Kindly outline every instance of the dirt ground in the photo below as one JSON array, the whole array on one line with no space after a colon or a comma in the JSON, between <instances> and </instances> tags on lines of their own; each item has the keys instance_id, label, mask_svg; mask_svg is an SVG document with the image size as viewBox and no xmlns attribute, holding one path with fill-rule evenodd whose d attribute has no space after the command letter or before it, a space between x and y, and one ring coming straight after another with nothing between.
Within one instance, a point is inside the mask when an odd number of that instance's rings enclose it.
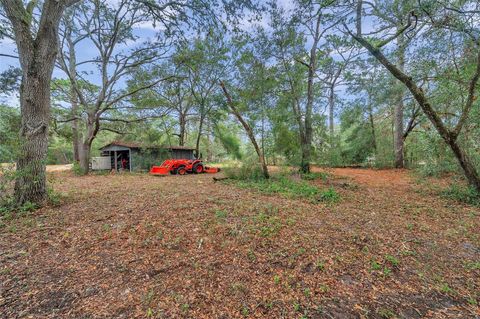
<instances>
[{"instance_id":1,"label":"dirt ground","mask_svg":"<svg viewBox=\"0 0 480 319\"><path fill-rule=\"evenodd\" d=\"M442 199L432 188L436 181L418 183L407 171L390 170L334 169L330 179L310 181L321 188L333 187L342 195L339 203L328 204L264 194L213 181L211 175L154 177L134 174L75 177L69 172L49 173L55 189L65 195L59 206L44 208L17 218L0 220L0 318L478 318L480 297L480 209Z\"/></svg>"}]
</instances>

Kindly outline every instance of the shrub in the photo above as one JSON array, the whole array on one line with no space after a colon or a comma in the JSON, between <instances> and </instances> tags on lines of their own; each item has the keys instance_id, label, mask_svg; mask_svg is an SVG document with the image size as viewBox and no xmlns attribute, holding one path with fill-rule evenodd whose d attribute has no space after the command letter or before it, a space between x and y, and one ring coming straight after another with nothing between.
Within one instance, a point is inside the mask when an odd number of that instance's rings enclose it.
<instances>
[{"instance_id":1,"label":"shrub","mask_svg":"<svg viewBox=\"0 0 480 319\"><path fill-rule=\"evenodd\" d=\"M260 165L257 160L251 158L244 161L239 165L233 165L225 168L224 171L226 176L232 179L239 180L257 180L264 179L263 173Z\"/></svg>"},{"instance_id":2,"label":"shrub","mask_svg":"<svg viewBox=\"0 0 480 319\"><path fill-rule=\"evenodd\" d=\"M80 175L84 175L84 173L78 161L74 161L73 163L72 170L74 174L80 176Z\"/></svg>"},{"instance_id":3,"label":"shrub","mask_svg":"<svg viewBox=\"0 0 480 319\"><path fill-rule=\"evenodd\" d=\"M463 186L456 184L452 184L451 186L441 192L441 195L449 199L464 203L475 206L480 206L480 193L470 186Z\"/></svg>"}]
</instances>

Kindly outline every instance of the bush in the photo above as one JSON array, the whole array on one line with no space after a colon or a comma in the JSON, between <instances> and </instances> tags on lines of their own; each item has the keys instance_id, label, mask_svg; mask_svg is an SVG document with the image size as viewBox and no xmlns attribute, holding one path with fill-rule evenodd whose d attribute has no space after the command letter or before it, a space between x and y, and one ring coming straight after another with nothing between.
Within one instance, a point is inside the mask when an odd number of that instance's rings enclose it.
<instances>
[{"instance_id":1,"label":"bush","mask_svg":"<svg viewBox=\"0 0 480 319\"><path fill-rule=\"evenodd\" d=\"M463 186L456 184L452 184L451 186L441 192L441 195L449 199L464 203L475 206L480 206L480 193L470 186Z\"/></svg>"},{"instance_id":2,"label":"bush","mask_svg":"<svg viewBox=\"0 0 480 319\"><path fill-rule=\"evenodd\" d=\"M74 161L72 166L72 170L75 175L79 176L84 175L84 173L78 161Z\"/></svg>"},{"instance_id":3,"label":"bush","mask_svg":"<svg viewBox=\"0 0 480 319\"><path fill-rule=\"evenodd\" d=\"M250 158L244 161L239 165L233 165L225 168L224 170L226 177L237 180L259 180L264 179L263 172L258 160Z\"/></svg>"},{"instance_id":4,"label":"bush","mask_svg":"<svg viewBox=\"0 0 480 319\"><path fill-rule=\"evenodd\" d=\"M0 206L5 206L11 199L12 191L15 178L15 173L16 173L14 164L3 166L2 167L0 163Z\"/></svg>"}]
</instances>

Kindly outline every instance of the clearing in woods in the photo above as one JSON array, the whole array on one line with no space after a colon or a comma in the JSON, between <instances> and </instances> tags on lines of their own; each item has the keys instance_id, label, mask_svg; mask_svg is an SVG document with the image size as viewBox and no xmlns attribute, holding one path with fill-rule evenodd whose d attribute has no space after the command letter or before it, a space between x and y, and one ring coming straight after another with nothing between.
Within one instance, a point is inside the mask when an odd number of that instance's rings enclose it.
<instances>
[{"instance_id":1,"label":"clearing in woods","mask_svg":"<svg viewBox=\"0 0 480 319\"><path fill-rule=\"evenodd\" d=\"M49 173L56 190L67 194L60 206L44 208L17 218L2 220L0 246L0 313L3 318L343 318L475 318L480 315L478 306L480 286L479 209L441 198L431 187L436 181L419 184L405 171L391 170L333 169L329 178L309 181L321 188L334 187L341 196L340 202L328 204L265 194L219 182L213 184L211 175L154 177L135 174L75 177L69 172Z\"/></svg>"}]
</instances>

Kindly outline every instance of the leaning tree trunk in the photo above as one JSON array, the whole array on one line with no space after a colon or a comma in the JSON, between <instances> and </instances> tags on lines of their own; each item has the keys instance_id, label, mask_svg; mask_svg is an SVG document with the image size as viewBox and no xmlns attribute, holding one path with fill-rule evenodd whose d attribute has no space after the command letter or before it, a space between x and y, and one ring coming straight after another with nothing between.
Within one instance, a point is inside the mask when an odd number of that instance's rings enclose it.
<instances>
[{"instance_id":1,"label":"leaning tree trunk","mask_svg":"<svg viewBox=\"0 0 480 319\"><path fill-rule=\"evenodd\" d=\"M270 177L269 172L266 163L264 154L258 144L253 131L249 124L246 122L236 107L232 99L223 82L219 82L221 87L227 100L227 104L228 104L232 112L242 125L244 128L258 156L264 177L268 180Z\"/></svg>"},{"instance_id":2,"label":"leaning tree trunk","mask_svg":"<svg viewBox=\"0 0 480 319\"><path fill-rule=\"evenodd\" d=\"M458 143L458 135L460 132L450 131L444 124L441 119L428 100L422 88L417 85L410 76L401 71L398 67L391 63L379 49L371 45L368 41L361 37L350 33L352 37L365 47L388 71L405 85L418 103L423 112L452 151L457 159L470 185L480 192L480 178L479 174L470 158ZM471 82L469 101L473 104L475 87L480 77L480 51L478 54L477 69L474 77ZM461 119L466 119L469 114L463 113ZM468 106L464 112L468 112ZM460 125L457 129L461 129Z\"/></svg>"},{"instance_id":3,"label":"leaning tree trunk","mask_svg":"<svg viewBox=\"0 0 480 319\"><path fill-rule=\"evenodd\" d=\"M403 125L404 111L404 88L403 84L398 81L398 91L396 95L396 99L394 113L394 152L395 156L394 163L395 168L404 168L404 129ZM404 72L405 60L404 35L400 34L397 40L397 53L398 67L401 72Z\"/></svg>"},{"instance_id":4,"label":"leaning tree trunk","mask_svg":"<svg viewBox=\"0 0 480 319\"><path fill-rule=\"evenodd\" d=\"M451 139L444 139L450 147L452 151L457 159L470 185L473 186L480 194L480 177L474 165L469 157L465 152L459 145L457 140Z\"/></svg>"}]
</instances>

